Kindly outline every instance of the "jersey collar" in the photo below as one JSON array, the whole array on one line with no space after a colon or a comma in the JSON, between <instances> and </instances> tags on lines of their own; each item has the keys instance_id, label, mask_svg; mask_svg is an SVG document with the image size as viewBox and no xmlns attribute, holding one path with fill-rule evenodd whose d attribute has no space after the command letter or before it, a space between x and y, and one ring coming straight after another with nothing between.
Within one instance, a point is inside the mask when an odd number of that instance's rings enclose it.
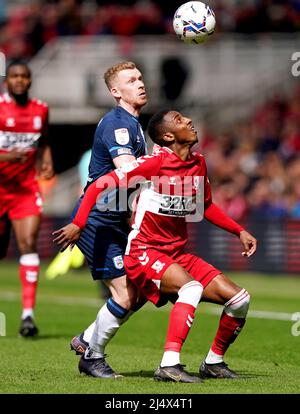
<instances>
[{"instance_id":1,"label":"jersey collar","mask_svg":"<svg viewBox=\"0 0 300 414\"><path fill-rule=\"evenodd\" d=\"M131 117L134 121L138 122L138 118L133 115L121 106L119 105L118 104L117 109L118 109L124 112L126 112L124 113Z\"/></svg>"}]
</instances>

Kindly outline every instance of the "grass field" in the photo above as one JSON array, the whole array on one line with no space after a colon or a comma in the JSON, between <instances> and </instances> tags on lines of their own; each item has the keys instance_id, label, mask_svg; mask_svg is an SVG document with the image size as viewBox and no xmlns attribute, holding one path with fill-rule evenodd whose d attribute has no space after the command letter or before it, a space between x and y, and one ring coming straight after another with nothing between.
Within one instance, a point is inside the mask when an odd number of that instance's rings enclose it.
<instances>
[{"instance_id":1,"label":"grass field","mask_svg":"<svg viewBox=\"0 0 300 414\"><path fill-rule=\"evenodd\" d=\"M69 341L95 318L99 306L103 301L99 299L99 288L92 281L87 270L75 271L51 281L46 280L42 272L40 281L36 319L41 333L37 339L24 339L17 336L20 312L19 285L16 263L2 261L0 265L0 311L6 315L6 336L0 337L0 393L48 393L151 394L181 394L240 393L244 394L273 393L300 393L300 336L293 336L291 332L292 327L291 314L300 311L300 278L249 274L245 275L229 274L234 281L248 290L252 296L249 318L241 335L228 351L226 362L243 377L238 380L207 380L202 384L190 384L156 383L152 377L162 355L170 306L158 309L149 303L131 319L119 332L107 349L109 355L108 362L126 377L119 380L100 380L80 375L77 368L78 357L69 351ZM190 372L197 373L199 365L209 348L218 324L218 314L222 308L215 305L201 304L198 311L191 332L182 350L182 361ZM296 333L300 331L298 326Z\"/></svg>"}]
</instances>

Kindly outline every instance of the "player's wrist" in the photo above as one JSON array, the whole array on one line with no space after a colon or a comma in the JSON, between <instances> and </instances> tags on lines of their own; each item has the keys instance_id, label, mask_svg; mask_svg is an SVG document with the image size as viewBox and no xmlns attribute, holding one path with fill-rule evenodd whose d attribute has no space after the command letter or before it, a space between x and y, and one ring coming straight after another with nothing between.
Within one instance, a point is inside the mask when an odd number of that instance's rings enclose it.
<instances>
[{"instance_id":1,"label":"player's wrist","mask_svg":"<svg viewBox=\"0 0 300 414\"><path fill-rule=\"evenodd\" d=\"M72 224L73 224L79 228L81 232L82 229L83 231L84 226L85 226L83 222L82 222L78 219L76 219L76 216L72 222Z\"/></svg>"},{"instance_id":2,"label":"player's wrist","mask_svg":"<svg viewBox=\"0 0 300 414\"><path fill-rule=\"evenodd\" d=\"M242 232L246 231L242 226L238 225L237 231L237 235L240 237Z\"/></svg>"}]
</instances>

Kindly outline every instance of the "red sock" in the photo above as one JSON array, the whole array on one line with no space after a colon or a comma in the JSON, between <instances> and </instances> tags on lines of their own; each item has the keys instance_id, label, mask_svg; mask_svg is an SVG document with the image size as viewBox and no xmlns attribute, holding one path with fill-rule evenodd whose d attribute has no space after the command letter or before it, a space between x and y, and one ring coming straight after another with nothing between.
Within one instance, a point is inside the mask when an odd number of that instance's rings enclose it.
<instances>
[{"instance_id":1,"label":"red sock","mask_svg":"<svg viewBox=\"0 0 300 414\"><path fill-rule=\"evenodd\" d=\"M23 309L33 309L35 305L36 295L38 280L39 270L40 268L38 264L39 260L37 255L32 259L33 254L29 254L21 256L19 268L19 272L22 288L22 303ZM30 264L29 265L30 261L36 264Z\"/></svg>"},{"instance_id":2,"label":"red sock","mask_svg":"<svg viewBox=\"0 0 300 414\"><path fill-rule=\"evenodd\" d=\"M224 355L230 344L234 342L245 323L245 318L238 318L232 317L227 314L223 311L221 316L218 330L215 338L211 348L212 351L219 355Z\"/></svg>"},{"instance_id":3,"label":"red sock","mask_svg":"<svg viewBox=\"0 0 300 414\"><path fill-rule=\"evenodd\" d=\"M165 345L165 351L171 351L180 352L182 346L187 336L193 321L196 308L192 305L180 302L176 302L171 310L168 329L166 342Z\"/></svg>"}]
</instances>

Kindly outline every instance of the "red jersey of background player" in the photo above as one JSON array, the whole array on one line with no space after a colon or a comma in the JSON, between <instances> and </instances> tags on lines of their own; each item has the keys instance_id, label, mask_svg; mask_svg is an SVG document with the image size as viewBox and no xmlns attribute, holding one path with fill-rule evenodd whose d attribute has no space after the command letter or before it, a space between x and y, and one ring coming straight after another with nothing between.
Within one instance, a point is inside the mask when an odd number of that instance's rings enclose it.
<instances>
[{"instance_id":1,"label":"red jersey of background player","mask_svg":"<svg viewBox=\"0 0 300 414\"><path fill-rule=\"evenodd\" d=\"M26 151L27 158L24 163L0 162L0 187L2 191L8 192L17 192L24 188L36 183L36 157L39 139L47 133L48 121L48 106L43 102L37 99L29 99L25 106L18 105L7 93L0 95L0 153L11 151L13 149L17 149L22 151Z\"/></svg>"}]
</instances>

